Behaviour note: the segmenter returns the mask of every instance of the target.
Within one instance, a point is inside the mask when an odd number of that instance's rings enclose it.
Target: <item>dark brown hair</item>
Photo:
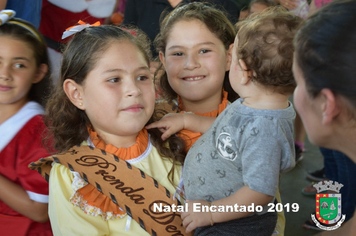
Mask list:
[[[312,97],[316,97],[322,89],[328,88],[335,93],[344,96],[356,109],[356,93],[355,80],[356,68],[355,64],[356,60],[356,1],[347,0],[337,1],[337,0],[330,3],[309,18],[298,32],[295,38],[295,43],[296,51],[295,55],[296,63],[300,68],[306,83],[307,91]]]
[[[148,37],[141,31],[137,29],[123,29],[117,26],[105,25],[95,27],[89,27],[75,34],[64,50],[61,68],[61,74],[56,88],[47,105],[47,116],[45,122],[54,137],[55,143],[55,149],[60,152],[65,151],[74,146],[80,144],[89,137],[88,129],[94,130],[92,124],[84,111],[74,106],[66,95],[63,89],[63,83],[68,78],[72,79],[78,84],[83,84],[89,72],[93,70],[98,60],[102,57],[104,52],[108,49],[113,41],[128,41],[134,44],[143,55],[148,65],[151,58],[150,45]],[[169,157],[173,159],[175,165],[176,161],[183,162],[185,157],[183,140],[177,137],[173,136],[167,141],[168,145],[161,140],[161,134],[156,128],[148,131],[151,135],[152,142],[162,156]],[[150,123],[155,120],[151,117]],[[173,166],[171,172],[174,170]]]
[[[246,64],[248,70],[253,71],[252,80],[264,86],[269,87],[277,92],[284,94],[291,94],[296,86],[292,72],[293,54],[294,53],[293,40],[295,34],[303,19],[295,15],[280,7],[274,7],[265,10],[258,14],[253,14],[245,20],[239,22],[235,25],[238,30],[237,36],[238,38],[238,44],[237,51],[232,53],[237,53],[238,59],[242,59]]]
[[[48,56],[47,51],[47,47],[44,39],[40,32],[30,23],[24,20],[18,18],[14,18],[6,23],[0,26],[0,36],[6,36],[23,42],[27,44],[33,51],[36,62],[36,66],[38,67],[42,64],[46,64],[48,66],[48,70],[46,74],[43,79],[39,82],[32,85],[30,90],[28,96],[30,100],[35,101],[39,103],[43,106],[45,106],[46,101],[51,91],[52,85],[50,78],[50,69]]]
[[[235,35],[235,31],[233,26],[226,16],[223,11],[215,8],[211,4],[205,3],[194,2],[192,3],[178,5],[175,10],[171,12],[162,19],[160,25],[160,32],[154,40],[154,44],[158,52],[165,53],[168,38],[173,27],[178,22],[184,20],[191,20],[195,19],[200,21],[206,25],[209,30],[221,40],[224,45],[226,50],[228,50],[230,45],[234,42]],[[168,102],[172,103],[177,97],[177,93],[170,87],[167,76],[165,72],[159,79],[160,88],[163,92],[163,96]],[[226,72],[223,86],[224,90],[228,92],[228,100],[232,102],[238,98],[238,96],[231,87],[228,76],[228,72]],[[161,18],[165,15],[163,14]]]

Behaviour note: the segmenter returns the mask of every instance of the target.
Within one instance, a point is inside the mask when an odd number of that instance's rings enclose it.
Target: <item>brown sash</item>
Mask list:
[[[177,206],[181,205],[177,199],[173,200],[172,194],[164,187],[151,177],[147,175],[142,171],[114,155],[98,149],[87,146],[75,146],[64,153],[41,159],[30,164],[29,168],[36,170],[48,181],[52,161],[59,163],[67,167],[72,171],[78,172],[85,181],[94,186],[102,193],[111,199],[117,205],[126,210],[127,214],[139,223],[142,228],[152,235],[163,236],[170,235],[174,236],[185,235],[193,235],[185,232],[179,212],[162,211],[154,210],[154,206],[163,206],[163,209],[177,209]]]

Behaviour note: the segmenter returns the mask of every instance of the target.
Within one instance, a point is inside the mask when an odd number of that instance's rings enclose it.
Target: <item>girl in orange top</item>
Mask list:
[[[230,67],[231,59],[231,51],[234,40],[236,34],[233,26],[223,12],[205,3],[194,2],[189,4],[178,7],[171,13],[165,17],[160,26],[160,32],[155,40],[155,44],[159,53],[159,58],[165,69],[165,73],[160,78],[159,82],[162,95],[170,104],[177,104],[175,112],[191,112],[200,115],[212,117],[216,117],[226,108],[228,101],[233,102],[238,96],[231,88],[228,77],[228,71]],[[201,135],[201,133],[195,133],[185,130],[178,134],[186,141],[187,151]]]
[[[176,112],[188,112],[204,116],[216,118],[226,107],[230,102],[234,102],[239,96],[231,87],[228,76],[232,57],[232,50],[236,32],[233,25],[221,11],[205,3],[195,2],[179,6],[164,18],[160,26],[160,32],[156,38],[155,43],[159,56],[161,62],[165,69],[165,73],[161,76],[159,81],[161,94],[167,100],[169,104],[177,104]],[[185,140],[186,153],[202,134],[183,129],[177,135]],[[279,213],[277,227],[276,235],[283,235],[285,220],[284,213]],[[169,131],[161,136],[163,140],[167,139],[170,135]],[[279,190],[277,194],[280,203]],[[149,126],[146,128],[156,127],[158,126]]]

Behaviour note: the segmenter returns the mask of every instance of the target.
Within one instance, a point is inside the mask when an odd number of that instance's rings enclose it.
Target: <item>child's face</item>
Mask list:
[[[24,105],[24,103],[28,101],[28,94],[32,84],[40,81],[42,79],[37,74],[37,68],[33,50],[27,43],[7,36],[0,36],[0,104],[15,104]]]
[[[207,28],[205,24],[198,20],[191,20],[189,21],[183,20],[176,23],[173,27],[168,38],[165,53],[160,52],[160,58],[166,70],[169,83],[172,88],[177,94],[181,96],[183,103],[188,102],[203,104],[208,103],[214,99],[221,100],[221,94],[225,73],[229,68],[231,59],[228,54],[228,50],[226,50],[222,41]]]
[[[101,55],[103,55],[97,62],[93,70],[89,72],[81,88],[81,97],[83,101],[82,109],[86,112],[95,130],[106,143],[120,147],[131,146],[136,137],[138,132],[143,128],[153,114],[155,102],[155,96],[153,82],[150,76],[149,66],[146,61],[141,51],[132,43],[128,41],[116,41]]]

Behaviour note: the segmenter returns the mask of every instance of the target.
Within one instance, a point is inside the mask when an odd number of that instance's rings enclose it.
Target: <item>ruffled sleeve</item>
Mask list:
[[[123,235],[150,235],[142,229],[139,224],[134,221],[132,221],[128,231],[124,229],[128,221],[126,213],[123,218],[112,219],[110,220],[104,220],[101,216],[96,217],[90,214],[85,213],[81,208],[73,205],[70,201],[75,195],[73,187],[90,191],[90,189],[80,188],[80,186],[89,186],[81,179],[74,180],[77,176],[66,167],[57,163],[52,166],[49,182],[50,189],[49,200],[49,215],[53,232],[57,236],[80,235],[92,236]]]
[[[94,217],[84,213],[84,211],[78,207],[74,207],[69,201],[73,194],[72,185],[74,177],[70,170],[64,166],[59,164],[54,164],[51,170],[49,184],[50,188],[49,203],[49,214],[53,231],[55,236],[61,235],[65,236],[70,235],[110,235],[109,224],[100,217]]]
[[[115,219],[120,217],[121,218],[126,215],[125,211],[120,208],[115,204],[105,195],[101,193],[93,186],[84,181],[77,172],[72,172],[74,177],[72,184],[72,188],[74,192],[69,201],[75,206],[79,207],[86,214],[94,216],[101,216],[105,220]]]

